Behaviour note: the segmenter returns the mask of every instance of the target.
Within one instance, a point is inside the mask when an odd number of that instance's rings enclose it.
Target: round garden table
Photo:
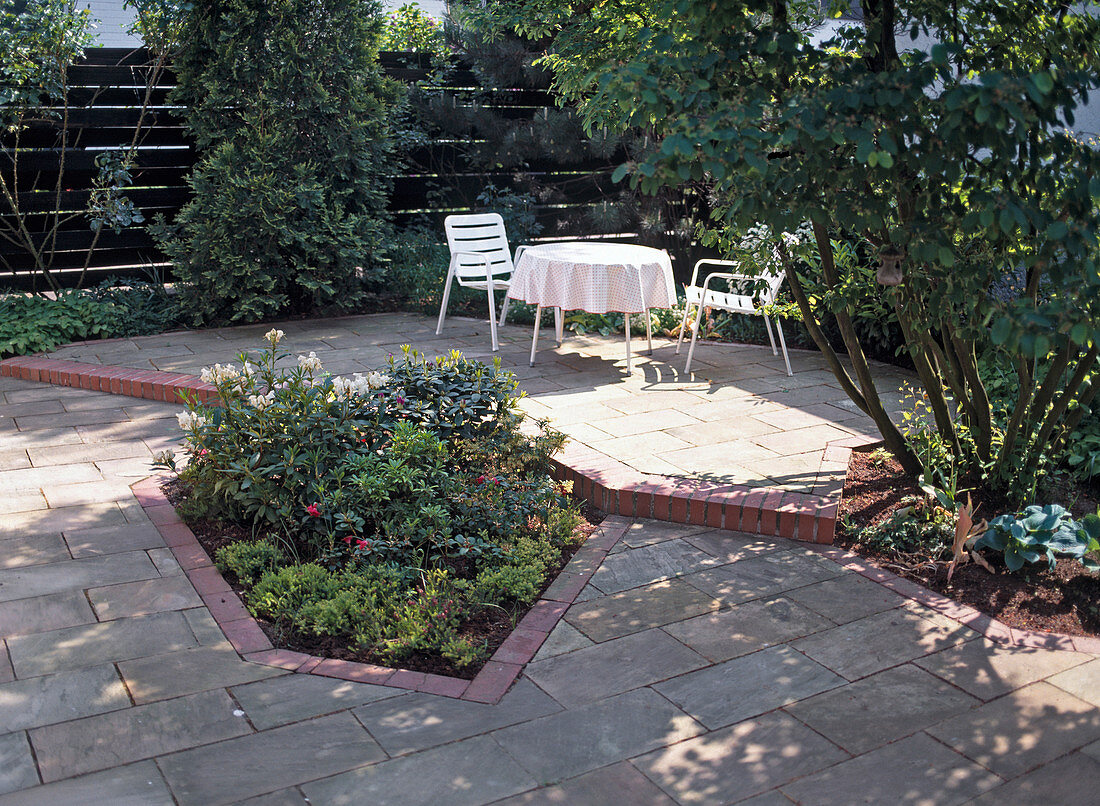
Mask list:
[[[648,311],[652,308],[669,308],[676,300],[670,257],[665,251],[638,245],[592,241],[544,244],[525,248],[518,258],[507,295],[537,306],[530,361],[534,365],[542,307],[556,308],[557,340],[560,346],[562,338],[562,311],[579,310],[599,314],[618,312],[626,314],[625,331],[627,371],[631,370],[629,313],[645,313],[649,351],[652,352],[651,326]]]

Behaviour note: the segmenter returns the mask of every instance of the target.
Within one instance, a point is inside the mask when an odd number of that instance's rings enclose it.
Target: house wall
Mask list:
[[[98,20],[96,31],[97,40],[93,46],[106,47],[139,47],[142,43],[139,37],[128,34],[127,30],[133,23],[135,15],[132,8],[124,8],[124,0],[85,0],[82,4],[90,9],[92,17]],[[442,18],[445,11],[445,0],[418,0],[419,7],[431,16]],[[383,6],[386,11],[394,10],[408,0],[383,0]]]

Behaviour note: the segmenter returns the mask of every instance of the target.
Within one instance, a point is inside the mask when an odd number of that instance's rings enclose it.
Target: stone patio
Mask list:
[[[688,525],[610,518],[625,533],[514,686],[496,706],[284,671],[239,659],[128,487],[149,474],[149,457],[177,440],[176,405],[1,378],[0,388],[0,751],[0,804],[116,803],[393,804],[852,804],[1094,804],[1100,781],[1100,657],[1085,652],[1000,645],[955,620],[866,578],[802,543]],[[527,329],[504,328],[504,364],[517,367],[532,396],[527,405],[556,412],[561,426],[585,444],[644,445],[629,462],[666,462],[679,473],[745,473],[764,484],[821,484],[829,436],[868,438],[809,353],[792,356],[797,375],[788,380],[768,350],[718,345],[699,347],[700,375],[684,380],[666,342],[625,377],[621,340],[568,338],[561,353],[548,345],[533,368],[526,367]],[[454,320],[438,341],[425,318],[384,316],[284,325],[293,352],[316,350],[333,372],[375,367],[401,342],[486,356],[488,336],[481,324]],[[73,346],[59,352],[69,359],[189,372],[256,346],[261,327]],[[659,441],[712,425],[739,469],[730,471],[719,451],[682,469],[668,456],[694,447]],[[784,469],[752,473],[745,443],[772,454]],[[798,434],[784,453],[774,435]]]

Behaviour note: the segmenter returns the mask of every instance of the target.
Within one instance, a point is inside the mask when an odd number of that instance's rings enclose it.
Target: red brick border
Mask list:
[[[602,511],[632,518],[639,517],[796,539],[805,542],[832,545],[839,503],[838,499],[776,489],[734,485],[716,486],[714,482],[645,474],[613,458],[573,442],[552,460],[556,478],[573,481],[575,496],[585,499]],[[107,366],[35,356],[22,356],[0,361],[0,376],[37,381],[166,402],[182,402],[185,394],[205,403],[216,400],[216,388],[192,375]],[[860,438],[847,438],[828,444],[826,451],[831,461],[841,461]]]
[[[275,648],[216,567],[193,533],[178,517],[161,489],[162,477],[153,476],[130,486],[135,496],[156,527],[229,642],[244,660],[297,672],[379,685],[490,704],[498,702],[538,650],[598,567],[629,526],[629,520],[610,515],[587,540],[540,599],[536,602],[472,681],[378,665],[323,658],[289,650]]]

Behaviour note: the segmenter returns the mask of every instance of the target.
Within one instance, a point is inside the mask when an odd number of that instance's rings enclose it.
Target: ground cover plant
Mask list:
[[[565,489],[549,477],[549,457],[565,439],[541,424],[521,434],[514,377],[499,368],[465,360],[457,351],[432,361],[406,348],[383,369],[346,378],[328,376],[315,354],[298,356],[296,366],[283,370],[282,332],[271,330],[265,352],[204,371],[203,378],[217,386],[221,406],[191,404],[178,418],[187,435],[188,462],[179,472],[180,513],[191,522],[216,519],[233,525],[238,539],[214,541],[216,564],[241,587],[245,603],[283,646],[336,648],[337,656],[470,675],[490,651],[478,624],[509,622],[534,601],[567,552],[577,545],[580,516],[564,496]],[[174,467],[176,458],[165,454],[160,461]]]

